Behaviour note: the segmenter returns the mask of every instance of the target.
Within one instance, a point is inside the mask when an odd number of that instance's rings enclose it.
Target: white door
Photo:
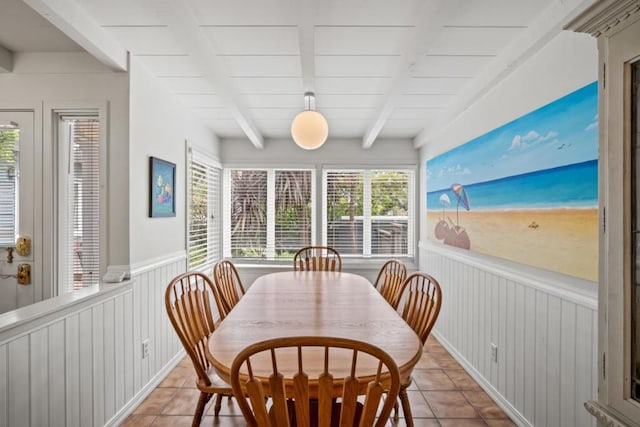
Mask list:
[[[4,162],[0,170],[4,176],[0,176],[0,185],[3,185],[0,208],[0,227],[4,228],[0,232],[4,237],[0,249],[0,314],[36,302],[37,290],[41,293],[42,281],[38,274],[36,251],[41,251],[41,239],[36,236],[36,217],[41,210],[40,193],[36,187],[37,173],[35,165],[36,159],[34,136],[34,113],[30,111],[13,111],[0,110],[0,131],[5,135],[0,144],[0,162]],[[15,234],[31,238],[31,250],[28,255],[20,256],[15,250],[15,240],[13,244],[13,260],[9,263],[7,246],[9,246],[12,232],[9,223],[15,210]],[[15,276],[20,264],[29,264],[31,271],[31,284],[19,285]],[[11,188],[18,192],[16,200],[11,200]],[[7,149],[2,149],[3,144]]]

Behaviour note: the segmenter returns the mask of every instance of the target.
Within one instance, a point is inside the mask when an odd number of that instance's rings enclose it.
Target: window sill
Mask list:
[[[384,263],[390,259],[397,259],[403,262],[409,271],[417,270],[417,265],[416,258],[400,257],[377,257],[375,258],[342,258],[342,266],[344,271],[350,271],[379,269]],[[237,259],[229,258],[237,268],[248,269],[271,269],[275,270],[288,269],[292,267],[292,260],[263,260],[249,261],[245,259]]]

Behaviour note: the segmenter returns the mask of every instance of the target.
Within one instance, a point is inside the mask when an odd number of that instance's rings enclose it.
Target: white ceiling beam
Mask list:
[[[109,34],[80,6],[74,0],[22,0],[28,5],[98,60],[110,68],[117,71],[126,71],[128,67],[128,51]]]
[[[314,20],[317,4],[314,0],[302,0],[298,2],[299,6],[299,14],[298,35],[300,54],[303,88],[305,92],[315,92],[315,24]],[[300,94],[301,103],[303,100],[303,94]]]
[[[216,55],[215,48],[199,28],[192,6],[185,0],[166,0],[162,6],[158,1],[158,12],[169,26],[170,30],[176,35],[176,40],[181,43],[181,47],[202,70],[206,79],[213,85],[217,96],[221,98],[226,107],[230,110],[234,118],[247,137],[256,148],[260,149],[264,148],[264,139],[254,122],[247,108],[240,98],[239,91],[235,89],[233,81],[227,76],[222,65]]]
[[[533,23],[516,38],[476,77],[469,82],[459,93],[452,104],[443,111],[442,118],[443,125],[436,130],[426,128],[414,138],[414,147],[418,148],[439,136],[455,122],[461,114],[498,83],[504,79],[545,45],[563,29],[563,25],[572,19],[593,2],[592,0],[555,0],[537,17]]]
[[[0,73],[8,72],[12,72],[13,68],[13,53],[7,49],[0,45]]]
[[[377,108],[373,119],[365,132],[362,143],[364,149],[370,148],[375,141],[395,107],[410,76],[411,70],[421,55],[426,54],[425,50],[443,28],[447,17],[454,13],[458,5],[458,1],[439,1],[432,0],[417,3],[417,8],[412,15],[415,17],[414,30],[403,44],[404,48],[385,97]]]

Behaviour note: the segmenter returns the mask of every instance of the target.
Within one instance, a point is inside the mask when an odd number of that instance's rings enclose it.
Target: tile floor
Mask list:
[[[430,337],[427,342],[423,356],[414,370],[413,375],[414,382],[408,390],[415,427],[437,426],[446,427],[460,426],[516,426],[507,416],[434,338]],[[189,359],[185,357],[165,379],[125,421],[122,425],[128,427],[164,426],[179,427],[191,425],[193,413],[199,394],[194,384],[195,375]],[[224,399],[220,416],[213,418],[213,398],[207,407],[201,425],[206,426],[237,427],[246,425],[241,413],[233,400]],[[401,411],[398,421],[390,421],[389,426],[405,426]]]

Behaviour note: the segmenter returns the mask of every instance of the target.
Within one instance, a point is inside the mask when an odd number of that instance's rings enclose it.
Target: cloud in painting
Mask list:
[[[448,166],[441,168],[438,172],[438,177],[440,178],[444,176],[457,176],[470,175],[471,171],[468,167],[464,167],[460,164],[455,164],[457,165]]]
[[[512,140],[511,145],[508,150],[509,151],[517,149],[526,149],[534,145],[548,140],[554,138],[558,136],[558,132],[554,131],[549,131],[544,136],[534,130],[532,130],[527,133],[523,135],[516,134]]]

